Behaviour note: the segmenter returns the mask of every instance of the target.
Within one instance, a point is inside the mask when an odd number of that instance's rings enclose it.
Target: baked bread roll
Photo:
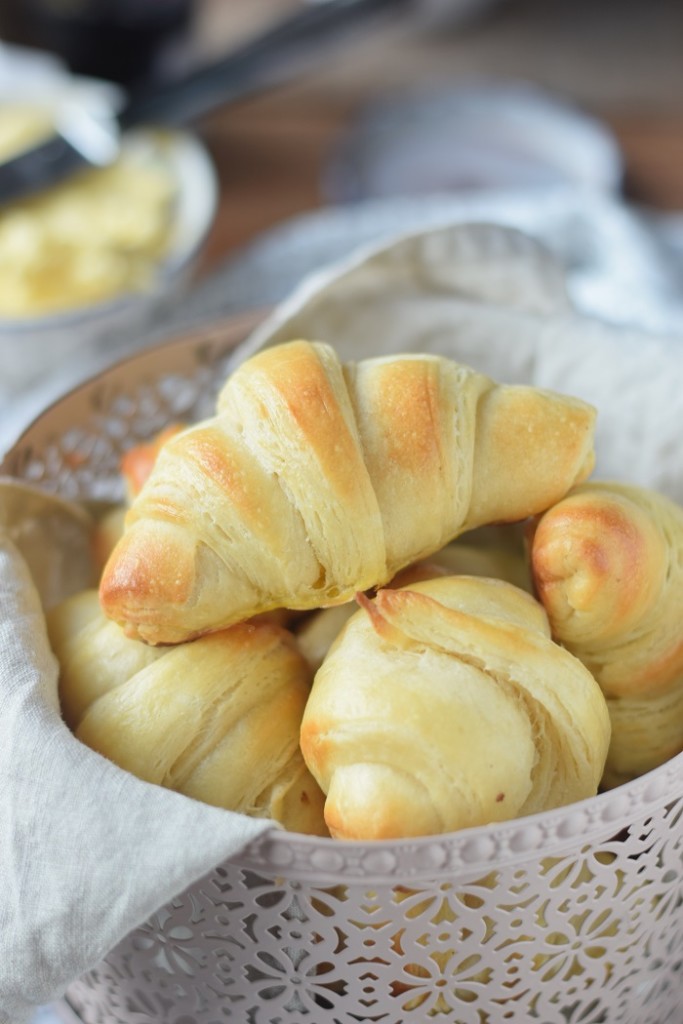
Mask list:
[[[458,534],[487,522],[521,520],[552,505],[593,468],[594,410],[581,401],[528,387],[499,386],[486,377],[442,357],[422,355],[372,359],[342,366],[329,345],[298,341],[267,349],[242,364],[226,383],[218,402],[218,415],[171,438],[160,451],[153,470],[127,515],[126,531],[105,568],[99,593],[106,614],[149,643],[176,643],[278,607],[306,609],[346,602],[357,592],[387,582],[404,566],[439,549]]]
[[[95,589],[77,595],[53,610],[48,623],[51,644],[61,666],[60,699],[65,720],[81,741],[138,777],[218,807],[275,820],[291,831],[327,835],[322,815],[323,796],[305,766],[299,747],[299,726],[310,688],[310,674],[289,633],[273,626],[246,624],[173,648],[152,647],[126,637],[118,626],[103,616]]]
[[[164,444],[172,437],[181,432],[185,425],[180,423],[171,423],[146,442],[141,442],[128,449],[122,456],[120,462],[121,474],[124,482],[126,498],[130,502],[135,498],[150,475],[159,453]]]
[[[612,722],[612,738],[604,781],[605,787],[625,782],[659,765],[683,749],[683,509],[658,493],[636,486],[611,483],[594,483],[579,487],[540,518],[531,540],[531,561],[535,586],[549,617],[554,636],[588,667],[605,693]]]
[[[333,837],[372,840],[442,833],[546,810],[594,795],[603,771],[611,731],[605,701],[595,680],[579,660],[551,640],[547,617],[535,598],[501,580],[449,575],[397,590],[383,590],[350,619],[317,673],[302,722],[301,745],[306,763],[326,794],[325,819]]]
[[[398,588],[420,581],[450,574],[471,575],[502,579],[530,592],[532,588],[529,568],[522,531],[513,526],[503,527],[486,527],[468,534],[469,542],[460,538],[426,559],[412,564],[399,572],[387,586]],[[345,604],[319,610],[306,617],[295,630],[298,646],[314,672],[319,668],[331,645],[347,621],[357,610],[357,603],[352,601]]]

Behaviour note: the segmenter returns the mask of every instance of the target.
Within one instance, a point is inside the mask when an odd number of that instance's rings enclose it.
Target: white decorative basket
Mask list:
[[[68,990],[68,1004],[86,1024],[216,1024],[230,1020],[246,1024],[338,1024],[446,1021],[461,1024],[681,1024],[683,972],[683,754],[637,781],[570,807],[520,820],[439,837],[383,843],[346,843],[272,832],[162,908]],[[77,498],[114,498],[119,493],[118,464],[123,447],[152,435],[168,420],[206,415],[228,367],[233,346],[244,337],[252,322],[242,320],[142,353],[78,389],[39,417],[8,455],[0,471]]]

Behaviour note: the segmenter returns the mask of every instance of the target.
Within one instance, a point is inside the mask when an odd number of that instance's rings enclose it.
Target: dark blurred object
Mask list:
[[[166,72],[177,61],[190,35],[193,18],[194,0],[0,0],[0,34],[4,40],[43,49],[60,56],[75,74],[93,76],[129,86]]]
[[[369,22],[377,27],[388,14],[394,15],[405,4],[405,0],[327,0],[305,5],[214,62],[132,89],[115,108],[99,109],[94,117],[82,105],[67,103],[56,110],[53,118],[54,130],[46,139],[0,161],[0,202],[13,201],[57,183],[84,165],[103,165],[114,160],[121,132],[140,125],[177,126],[192,122],[220,106],[241,101],[262,91],[275,87],[317,65],[330,50],[350,41],[359,30],[366,30]],[[103,80],[90,78],[91,86]],[[22,48],[4,47],[10,51]],[[81,76],[70,76],[76,82]],[[107,87],[116,88],[110,81]]]
[[[439,29],[446,29],[476,21],[485,17],[490,13],[490,9],[500,4],[503,0],[419,0],[417,11],[421,25]]]

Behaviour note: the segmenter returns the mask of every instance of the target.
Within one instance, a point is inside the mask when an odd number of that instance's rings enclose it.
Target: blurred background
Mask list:
[[[205,120],[201,128],[219,167],[222,188],[220,217],[206,257],[209,262],[275,219],[322,203],[320,168],[358,111],[371,100],[411,86],[443,86],[473,75],[530,81],[567,98],[604,120],[614,133],[625,157],[627,193],[635,199],[666,209],[683,208],[683,4],[675,0],[428,0],[409,13],[399,4],[396,19],[362,36],[300,80]],[[0,38],[51,48],[64,55],[76,72],[130,83],[147,75],[170,73],[218,56],[302,4],[293,0],[1,0]]]
[[[423,20],[399,19],[393,27],[362,40],[307,80],[206,125],[207,139],[226,165],[223,203],[230,205],[230,186],[260,188],[253,172],[266,182],[277,154],[280,179],[288,184],[287,192],[270,188],[257,218],[261,223],[322,201],[320,169],[355,116],[372,99],[412,87],[445,87],[475,77],[529,81],[573,102],[605,122],[623,151],[626,194],[638,202],[669,210],[683,209],[683,5],[677,0],[511,0],[460,3],[425,3]],[[282,9],[284,0],[207,0],[198,7],[196,29],[198,46],[209,51],[260,25]],[[236,238],[250,232],[254,223],[242,204],[234,204],[230,217]]]
[[[355,115],[371,100],[408,86],[445,85],[470,76],[528,80],[574,101],[609,124],[624,154],[627,195],[660,208],[683,209],[683,4],[675,0],[428,0],[411,15],[403,11],[377,31],[371,31],[301,80],[205,120],[200,127],[218,166],[221,186],[220,214],[205,257],[208,264],[279,218],[323,203],[321,168]],[[300,5],[295,0],[1,0],[0,38],[53,49],[65,57],[76,72],[130,83],[147,75],[170,73],[218,56]]]
[[[178,305],[179,283],[167,289],[166,302],[127,329],[127,343],[101,327],[83,335],[101,360],[200,320],[278,301],[301,274],[357,243],[419,222],[419,207],[407,211],[405,199],[431,198],[430,217],[440,196],[444,217],[455,212],[443,198],[458,198],[457,217],[494,218],[512,221],[555,242],[532,197],[564,188],[566,217],[557,247],[572,267],[593,260],[608,236],[616,268],[604,265],[611,252],[601,251],[601,269],[622,272],[623,317],[632,320],[633,284],[646,277],[670,305],[660,319],[652,302],[643,316],[647,326],[677,328],[683,319],[669,315],[683,293],[683,4],[674,0],[397,0],[378,19],[365,21],[334,45],[313,51],[265,87],[238,101],[219,106],[184,126],[207,152],[215,178],[215,201],[193,258],[189,301]],[[278,21],[309,6],[302,0],[0,0],[0,41],[59,57],[71,73],[117,83],[128,95],[152,83],[188,74],[238,48]],[[0,385],[9,345],[26,324],[3,324],[0,309]],[[617,213],[637,234],[618,234],[612,221],[596,240],[588,237],[603,215]],[[606,299],[592,302],[591,312],[615,312],[620,300],[614,289]],[[524,213],[499,199],[511,190],[526,197]],[[623,249],[640,258],[627,274]],[[274,281],[277,263],[289,263],[289,273]],[[499,203],[482,207],[481,196],[496,196]],[[602,201],[588,214],[585,196]],[[0,249],[3,217],[13,208],[0,205]],[[206,174],[193,188],[210,189]],[[282,225],[290,225],[287,246],[283,244]],[[360,204],[366,212],[362,226],[356,213]],[[260,292],[253,281],[262,272]],[[329,251],[320,240],[328,232]]]

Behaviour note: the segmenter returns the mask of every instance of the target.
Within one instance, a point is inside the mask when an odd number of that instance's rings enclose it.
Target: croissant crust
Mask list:
[[[664,496],[642,487],[606,482],[581,485],[541,517],[534,530],[531,546],[532,571],[536,590],[547,612],[556,638],[583,661],[598,681],[606,697],[612,721],[612,739],[604,782],[611,786],[642,774],[683,750],[683,628],[680,621],[683,604],[683,509]]]
[[[317,673],[301,726],[301,747],[307,764],[326,794],[325,819],[333,837],[351,839],[386,839],[440,833],[533,813],[594,795],[604,767],[610,729],[605,702],[594,678],[576,658],[551,640],[546,615],[533,597],[506,582],[461,576],[437,578],[397,590],[383,590],[348,621]]]
[[[594,409],[575,399],[527,387],[501,386],[470,369],[443,358],[426,355],[371,359],[343,366],[328,345],[297,341],[263,351],[237,369],[221,392],[217,416],[171,438],[161,450],[153,470],[127,515],[126,530],[110,557],[102,577],[100,596],[104,612],[147,643],[176,643],[281,606],[303,610],[349,601],[355,592],[388,582],[401,568],[441,548],[456,535],[487,522],[519,520],[548,508],[593,469]]]
[[[245,624],[175,647],[151,647],[124,635],[119,626],[102,616],[96,591],[86,591],[66,601],[52,612],[48,623],[51,643],[60,663],[60,701],[65,720],[81,741],[142,780],[174,790],[217,807],[275,820],[291,831],[325,835],[322,793],[308,771],[299,748],[299,727],[310,688],[310,673],[289,632],[268,624]]]

